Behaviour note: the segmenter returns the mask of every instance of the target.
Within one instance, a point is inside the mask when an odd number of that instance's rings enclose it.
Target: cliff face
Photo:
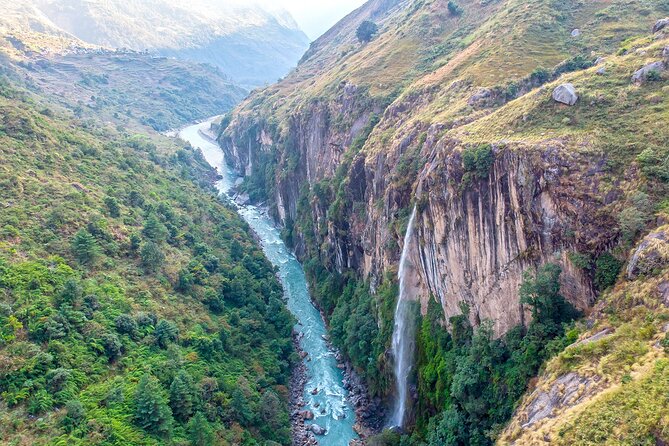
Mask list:
[[[494,160],[487,178],[467,182],[462,166],[462,144],[447,137],[437,141],[427,139],[422,145],[412,144],[410,136],[399,142],[394,149],[365,159],[363,153],[354,157],[346,174],[344,192],[348,200],[343,216],[333,221],[327,219],[329,207],[317,200],[310,201],[316,246],[320,247],[319,258],[325,264],[339,272],[352,268],[376,285],[387,271],[393,271],[399,258],[403,227],[397,223],[410,209],[413,194],[418,207],[416,238],[411,254],[417,275],[414,281],[416,295],[420,297],[424,312],[431,297],[441,303],[447,317],[461,314],[461,301],[470,305],[472,323],[477,324],[484,320],[494,320],[496,332],[500,334],[523,322],[526,316],[518,300],[518,289],[525,271],[545,262],[558,262],[563,268],[563,294],[578,307],[584,309],[593,303],[594,295],[590,278],[570,263],[566,254],[578,251],[601,252],[616,236],[615,222],[609,214],[598,210],[605,204],[599,182],[605,167],[603,154],[575,154],[567,149],[565,141],[556,140],[530,146],[498,144],[493,148]],[[298,219],[298,204],[301,188],[333,176],[343,154],[342,148],[362,132],[370,114],[349,105],[345,112],[354,122],[345,133],[329,127],[326,120],[334,112],[319,104],[309,109],[308,118],[296,117],[289,131],[296,141],[300,162],[295,172],[279,179],[270,198],[276,218],[284,224]],[[255,160],[262,153],[271,153],[274,141],[269,128],[259,127],[251,134],[223,137],[223,147],[238,171],[252,174]],[[411,181],[397,182],[403,152],[411,151],[422,166],[413,176],[415,189]],[[297,254],[305,255],[303,234],[298,234]],[[344,93],[336,108],[340,111],[348,96]]]
[[[566,254],[588,248],[601,251],[616,236],[611,218],[607,215],[597,216],[597,209],[602,205],[597,180],[602,174],[602,159],[570,155],[558,140],[530,148],[501,148],[497,150],[488,178],[463,188],[459,156],[453,155],[440,167],[437,162],[430,162],[421,173],[417,194],[426,204],[421,212],[418,252],[421,278],[424,284],[423,300],[432,295],[439,301],[448,317],[459,314],[461,300],[469,304],[473,324],[486,320],[494,320],[496,333],[503,333],[527,320],[518,299],[518,292],[524,273],[537,265],[550,262],[557,263],[563,268],[562,293],[578,308],[584,309],[593,303],[594,295],[589,278],[572,266]]]

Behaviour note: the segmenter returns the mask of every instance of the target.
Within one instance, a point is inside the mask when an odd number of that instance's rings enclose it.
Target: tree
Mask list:
[[[107,214],[111,217],[116,218],[120,217],[120,207],[118,202],[115,198],[111,197],[107,197],[104,199],[104,203],[107,210]]]
[[[160,269],[163,264],[165,257],[160,248],[156,243],[151,241],[144,244],[141,250],[140,255],[142,266],[149,272],[154,273]]]
[[[160,222],[155,213],[150,213],[146,219],[142,233],[145,237],[155,242],[159,242],[165,239],[167,234],[167,230],[164,225]]]
[[[262,395],[260,400],[259,409],[262,428],[265,437],[269,437],[282,444],[286,444],[290,443],[290,431],[285,427],[290,425],[288,414],[284,410],[282,402],[275,392],[271,390],[267,390]]]
[[[114,322],[116,327],[116,329],[119,333],[128,335],[134,339],[138,336],[138,327],[137,323],[131,316],[126,314],[122,314],[117,317]]]
[[[154,334],[157,344],[162,348],[166,348],[169,343],[176,340],[178,336],[178,329],[175,324],[163,319],[158,322],[155,329]]]
[[[192,446],[209,446],[214,444],[215,438],[213,430],[207,420],[201,412],[197,412],[193,418],[189,422],[187,427],[188,437]]]
[[[562,322],[570,321],[575,318],[577,314],[573,307],[568,303],[560,293],[560,282],[561,268],[555,264],[547,264],[540,268],[535,277],[526,274],[520,289],[520,293],[521,303],[529,305],[532,311],[533,323],[543,324],[547,327],[551,335],[557,335],[557,330]]]
[[[365,43],[370,42],[373,38],[378,32],[378,27],[373,21],[366,20],[361,23],[357,29],[356,34],[358,39],[361,43]]]
[[[174,379],[170,387],[170,394],[169,401],[174,417],[178,420],[184,422],[188,420],[192,414],[194,402],[194,389],[191,376],[185,371],[181,370]]]
[[[173,421],[172,413],[166,401],[163,389],[157,379],[149,374],[145,374],[141,379],[138,385],[135,395],[135,406],[136,404],[135,418],[137,425],[148,432],[159,435],[166,436],[170,434]]]
[[[84,265],[89,265],[93,263],[100,254],[100,249],[95,238],[85,229],[80,229],[75,235],[72,241],[72,246],[71,246],[73,254],[80,263]]]
[[[463,151],[462,156],[464,171],[478,179],[486,179],[495,160],[493,151],[490,145],[486,144],[473,148],[469,148]]]
[[[100,341],[104,350],[105,355],[109,361],[113,361],[119,358],[123,351],[123,346],[120,340],[117,335],[110,333],[106,333],[101,336]]]
[[[624,264],[611,254],[606,252],[597,259],[595,269],[595,285],[599,291],[603,291],[612,286],[616,283],[618,276],[623,265]]]
[[[464,416],[454,408],[450,408],[445,411],[438,417],[434,417],[430,422],[428,429],[429,434],[427,438],[428,446],[460,446],[466,444],[468,437],[466,431],[466,424]]]
[[[83,293],[78,281],[73,278],[71,278],[66,281],[60,294],[58,297],[57,302],[59,305],[66,304],[72,306],[81,299]]]
[[[235,419],[241,424],[246,426],[250,425],[253,420],[254,414],[251,408],[251,406],[245,391],[248,391],[248,383],[243,377],[237,380],[237,385],[233,390],[231,396],[231,408]]]

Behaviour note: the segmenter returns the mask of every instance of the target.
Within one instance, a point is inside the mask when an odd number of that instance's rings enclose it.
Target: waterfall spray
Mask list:
[[[416,208],[414,207],[409,221],[404,240],[398,273],[399,287],[399,294],[394,317],[394,326],[392,338],[392,350],[394,361],[394,368],[396,392],[396,400],[391,422],[391,426],[403,428],[410,398],[409,391],[409,382],[413,364],[415,345],[415,319],[412,313],[411,299],[407,295],[407,269],[410,265],[409,254],[410,245],[413,234],[416,214]]]

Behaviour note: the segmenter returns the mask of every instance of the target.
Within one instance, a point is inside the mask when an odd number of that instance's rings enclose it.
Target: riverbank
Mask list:
[[[360,395],[366,395],[356,383],[360,381],[352,378],[345,372],[346,367],[342,367],[335,351],[325,342],[327,331],[324,320],[313,304],[307,287],[306,278],[299,262],[281,240],[280,233],[274,222],[261,208],[247,204],[237,204],[237,211],[247,222],[260,241],[266,256],[275,267],[284,288],[287,306],[299,322],[295,329],[297,335],[296,348],[303,360],[296,364],[290,385],[291,419],[295,446],[344,446],[360,440],[357,431],[364,432],[358,425],[355,419],[361,408],[368,406]],[[224,154],[215,142],[215,134],[211,131],[209,121],[182,130],[179,135],[194,147],[200,148],[208,162],[216,169],[222,178],[216,185],[219,191],[238,203],[245,197],[235,197],[233,190],[240,180],[224,162]]]

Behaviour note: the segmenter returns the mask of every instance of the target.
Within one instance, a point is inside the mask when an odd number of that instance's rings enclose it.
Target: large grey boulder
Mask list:
[[[322,436],[323,435],[327,432],[325,428],[320,426],[317,424],[312,424],[310,427],[311,431],[316,435]]]
[[[662,55],[664,59],[665,63],[665,64],[669,65],[669,46],[666,46],[663,51]]]
[[[662,61],[658,61],[646,65],[634,73],[632,77],[632,82],[636,84],[640,84],[644,82],[648,77],[651,72],[663,72],[666,68],[666,64]]]
[[[654,26],[653,29],[653,33],[656,33],[664,29],[669,27],[669,17],[666,17],[668,18],[658,20]]]
[[[580,36],[581,34],[581,33],[580,29],[574,29],[571,33],[571,37],[575,38]]]
[[[574,85],[570,83],[566,83],[559,86],[554,90],[552,96],[555,101],[571,106],[575,105],[579,98]]]

